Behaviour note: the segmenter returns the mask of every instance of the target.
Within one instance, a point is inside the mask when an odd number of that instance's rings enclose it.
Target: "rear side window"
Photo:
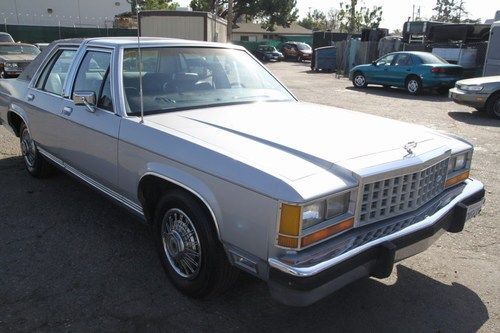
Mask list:
[[[71,65],[76,52],[76,50],[63,49],[65,50],[59,50],[54,56],[47,64],[43,70],[41,75],[36,85],[36,88],[45,91],[59,95],[62,95],[64,85],[69,69]]]

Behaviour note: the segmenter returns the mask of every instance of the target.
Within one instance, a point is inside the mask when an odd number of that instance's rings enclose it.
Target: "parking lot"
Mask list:
[[[370,279],[360,280],[308,308],[285,307],[272,300],[264,283],[242,274],[236,286],[229,292],[217,298],[202,301],[185,298],[168,282],[153,247],[147,228],[127,212],[84,185],[60,173],[47,180],[33,179],[24,169],[17,139],[0,126],[0,331],[62,330],[145,331],[169,330],[182,331],[341,331],[468,332],[475,331],[498,332],[500,328],[499,302],[500,288],[498,229],[500,209],[500,122],[470,108],[451,103],[446,96],[430,94],[414,97],[401,90],[378,87],[355,90],[347,79],[310,71],[307,63],[282,62],[267,64],[274,74],[301,100],[345,108],[427,126],[462,136],[476,145],[471,174],[485,183],[487,195],[486,203],[481,215],[468,223],[463,233],[445,235],[426,252],[399,263],[390,277],[384,280]],[[304,131],[313,131],[317,118],[304,125]],[[352,123],[352,136],[363,136]],[[347,140],[330,144],[349,144]]]

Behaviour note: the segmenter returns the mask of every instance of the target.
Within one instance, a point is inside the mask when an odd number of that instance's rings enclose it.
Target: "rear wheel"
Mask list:
[[[53,169],[52,167],[44,158],[39,152],[26,124],[22,123],[19,130],[20,138],[20,144],[24,163],[28,172],[33,176],[39,178],[44,178],[48,176],[52,173]]]
[[[416,95],[420,93],[422,89],[421,84],[421,80],[416,76],[411,76],[407,78],[405,85],[407,92],[413,95]]]
[[[155,239],[162,264],[170,280],[178,290],[191,297],[200,298],[225,291],[231,287],[239,271],[230,264],[223,248],[217,237],[212,219],[198,202],[188,194],[182,191],[171,191],[161,198],[155,213]]]
[[[489,98],[486,105],[486,109],[489,115],[493,117],[493,118],[500,119],[500,92],[496,92],[491,96]]]
[[[353,79],[352,81],[355,88],[363,88],[367,86],[366,78],[365,77],[362,73],[358,72],[357,72],[355,73],[354,74]]]

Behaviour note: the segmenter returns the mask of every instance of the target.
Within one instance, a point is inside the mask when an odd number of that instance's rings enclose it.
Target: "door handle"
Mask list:
[[[33,101],[35,97],[34,95],[30,93],[30,94],[27,95],[27,101]]]
[[[411,68],[409,68],[405,71],[410,72],[411,70]]]
[[[70,107],[67,107],[67,106],[63,108],[61,112],[62,116],[63,115],[69,116],[72,112],[74,110]]]

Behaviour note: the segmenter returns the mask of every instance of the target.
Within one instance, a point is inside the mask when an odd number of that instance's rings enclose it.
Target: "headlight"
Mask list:
[[[325,213],[326,201],[320,201],[322,202],[317,202],[303,207],[302,212],[302,229],[305,229],[322,222],[325,220]]]
[[[461,85],[460,88],[461,90],[474,92],[481,91],[483,88],[483,86],[477,85]]]
[[[352,228],[354,223],[354,207],[351,211],[350,208],[352,191],[348,191],[343,193],[302,206],[297,206],[282,204],[278,232],[278,245],[290,248],[302,248],[318,242],[331,236]]]
[[[472,156],[472,150],[466,152],[455,155],[450,157],[448,165],[447,177],[445,187],[449,187],[459,183],[463,181],[469,177],[470,164]]]
[[[11,62],[7,62],[5,65],[5,67],[12,68],[17,68],[18,66],[18,64],[16,63]]]

